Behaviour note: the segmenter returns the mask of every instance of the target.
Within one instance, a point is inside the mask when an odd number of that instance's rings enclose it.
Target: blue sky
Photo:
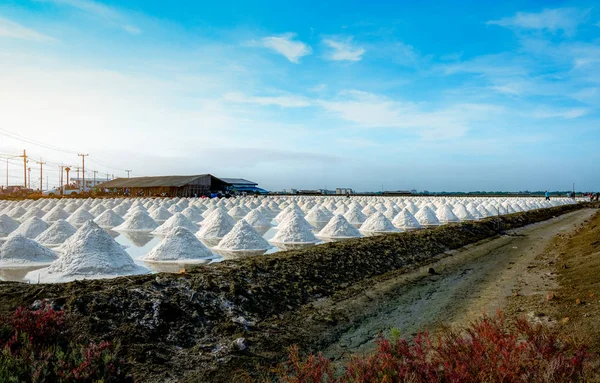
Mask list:
[[[133,169],[132,175],[211,173],[223,177],[243,177],[257,181],[267,189],[352,187],[358,190],[402,189],[453,190],[567,190],[574,181],[578,190],[600,189],[600,119],[600,11],[593,2],[523,1],[492,2],[326,1],[234,1],[229,3],[184,1],[0,0],[0,128],[46,144],[42,146],[21,142],[0,131],[0,156],[27,148],[30,155],[48,162],[49,185],[57,184],[57,163],[77,164],[76,152],[90,153],[88,169],[124,175],[123,169]],[[20,182],[17,160],[10,160],[11,181]]]

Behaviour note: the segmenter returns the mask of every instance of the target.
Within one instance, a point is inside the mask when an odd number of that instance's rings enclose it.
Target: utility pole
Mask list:
[[[109,181],[109,176],[110,174],[109,173],[105,173],[106,177],[106,181]]]
[[[96,174],[99,172],[96,170],[91,171],[93,172],[93,184],[92,184],[94,188],[96,185]]]
[[[36,163],[40,165],[40,192],[42,192],[43,186],[43,164],[47,164],[41,160],[43,159],[41,157],[39,162],[36,161]]]
[[[128,177],[126,178],[130,178],[129,175],[131,174],[129,173],[133,171],[131,170],[125,170],[127,173]]]
[[[24,188],[27,188],[27,159],[26,150],[23,151],[23,156],[22,156],[24,160]]]
[[[29,176],[28,179],[28,185],[26,186],[29,186],[25,188],[30,189],[31,189],[31,167],[30,167],[28,168],[27,168]]]
[[[71,169],[68,165],[65,169],[66,173],[66,184],[68,187],[69,183],[69,173]]]
[[[83,193],[85,193],[85,157],[90,155],[88,154],[79,154],[77,155],[82,157],[82,177],[83,189]]]

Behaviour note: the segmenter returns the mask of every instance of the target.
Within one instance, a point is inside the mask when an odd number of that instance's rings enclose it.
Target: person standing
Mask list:
[[[550,200],[550,195],[549,191],[546,190],[545,193],[545,200],[549,200],[548,201]]]

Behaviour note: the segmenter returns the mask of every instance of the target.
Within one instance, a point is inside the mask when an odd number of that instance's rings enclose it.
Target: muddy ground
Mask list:
[[[306,249],[200,267],[182,274],[161,274],[120,278],[106,281],[86,281],[55,285],[28,285],[17,283],[0,283],[0,316],[7,315],[20,305],[30,305],[43,298],[78,316],[76,333],[83,337],[116,341],[121,344],[128,371],[140,381],[188,381],[193,382],[230,381],[242,370],[251,371],[259,364],[275,363],[285,358],[285,348],[296,343],[305,351],[325,350],[330,357],[342,361],[349,352],[368,351],[377,332],[388,327],[397,327],[407,334],[443,323],[462,323],[473,315],[507,306],[513,293],[522,290],[519,277],[558,233],[566,233],[592,216],[594,210],[577,206],[565,206],[419,231],[326,244]],[[542,221],[546,222],[519,229],[523,226]]]

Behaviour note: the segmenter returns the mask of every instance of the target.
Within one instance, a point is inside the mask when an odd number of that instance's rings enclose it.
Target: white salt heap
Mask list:
[[[27,210],[21,206],[15,206],[15,207],[8,211],[7,215],[12,218],[15,219],[17,219],[27,212]]]
[[[445,223],[460,222],[460,220],[447,205],[444,205],[439,208],[438,209],[435,213],[438,219],[441,223]]]
[[[42,245],[51,246],[61,245],[76,232],[75,228],[65,220],[58,220],[52,224],[49,228],[36,237],[35,240]]]
[[[208,216],[204,222],[200,230],[196,235],[199,239],[222,239],[226,234],[230,232],[236,222],[224,211],[220,208],[217,208]]]
[[[360,237],[361,235],[359,231],[346,220],[343,216],[338,214],[333,217],[329,222],[317,235],[317,237],[326,238],[331,238],[333,239],[338,238],[342,239],[345,238]]]
[[[67,220],[69,223],[75,226],[83,225],[86,222],[94,219],[94,215],[90,214],[83,206],[79,208],[73,213],[71,215]]]
[[[434,211],[428,206],[423,206],[414,216],[422,226],[427,227],[435,226],[439,226],[440,223]]]
[[[49,226],[46,222],[35,216],[30,218],[24,222],[15,230],[9,234],[9,238],[17,235],[21,235],[26,238],[32,239],[36,237],[48,228]]]
[[[344,214],[344,218],[351,224],[359,225],[360,224],[364,223],[366,219],[366,215],[362,213],[358,206],[354,205]]]
[[[240,206],[236,206],[232,208],[227,212],[231,217],[232,217],[235,219],[240,219],[244,217],[248,212],[248,210]]]
[[[461,220],[462,221],[470,221],[475,219],[475,217],[467,210],[463,204],[458,204],[454,207],[453,211],[457,218]]]
[[[172,213],[163,207],[158,207],[158,208],[154,210],[150,213],[150,217],[157,221],[165,221],[172,217],[174,213]]]
[[[394,218],[392,222],[394,226],[400,229],[407,230],[411,230],[418,229],[422,227],[418,221],[411,213],[407,208],[403,208]]]
[[[106,210],[106,208],[101,204],[97,204],[89,210],[89,213],[95,216],[96,217],[98,216]]]
[[[250,211],[243,219],[247,222],[253,227],[258,228],[262,228],[271,226],[269,220],[257,209],[253,209],[255,210]]]
[[[216,248],[217,250],[236,251],[257,251],[266,250],[271,247],[265,239],[247,222],[243,218],[236,223],[228,234],[224,236]]]
[[[155,229],[159,226],[148,214],[145,210],[138,210],[131,215],[120,225],[114,228],[115,231],[151,231]]]
[[[59,206],[55,206],[42,217],[43,220],[50,223],[50,222],[54,222],[63,219],[63,220],[68,218],[71,215],[65,211]]]
[[[19,227],[20,223],[12,218],[11,218],[5,214],[1,214],[3,215],[0,215],[0,237],[5,237],[7,236]]]
[[[175,213],[174,215],[153,231],[152,234],[159,235],[165,235],[169,233],[174,229],[178,227],[183,227],[194,233],[198,231],[199,226],[192,222],[181,213]]]
[[[119,215],[111,209],[107,209],[94,219],[95,223],[104,228],[112,228],[124,223],[124,219]]]
[[[37,264],[47,264],[56,260],[56,256],[53,252],[34,241],[17,234],[16,236],[10,238],[4,243],[0,249],[0,267],[25,267]]]
[[[214,256],[212,252],[190,231],[184,227],[176,227],[169,232],[143,259],[148,262],[165,262],[188,263],[192,263],[205,260]]]
[[[334,216],[325,208],[320,206],[316,206],[310,210],[306,216],[305,219],[309,222],[319,223],[324,222],[329,222],[329,220]]]
[[[46,215],[46,212],[39,208],[35,207],[31,209],[30,209],[18,219],[22,222],[23,222],[33,217],[41,218]]]
[[[204,221],[201,210],[193,206],[190,206],[186,208],[180,213],[182,214],[192,222],[197,223],[197,224],[203,221]]]
[[[300,214],[294,214],[290,216],[283,222],[279,226],[276,235],[271,240],[271,242],[276,244],[280,243],[285,244],[306,244],[319,242],[311,230],[311,226]]]
[[[361,232],[370,233],[377,233],[396,232],[398,231],[391,222],[385,215],[378,211],[370,216],[361,226],[360,229]]]
[[[47,268],[33,271],[27,274],[25,279],[35,283],[39,279],[41,283],[56,282],[65,282],[80,279],[91,279],[110,278],[125,275],[147,274],[149,270],[136,264],[133,260],[117,242],[104,230],[92,221],[88,221],[61,247],[62,255]]]

